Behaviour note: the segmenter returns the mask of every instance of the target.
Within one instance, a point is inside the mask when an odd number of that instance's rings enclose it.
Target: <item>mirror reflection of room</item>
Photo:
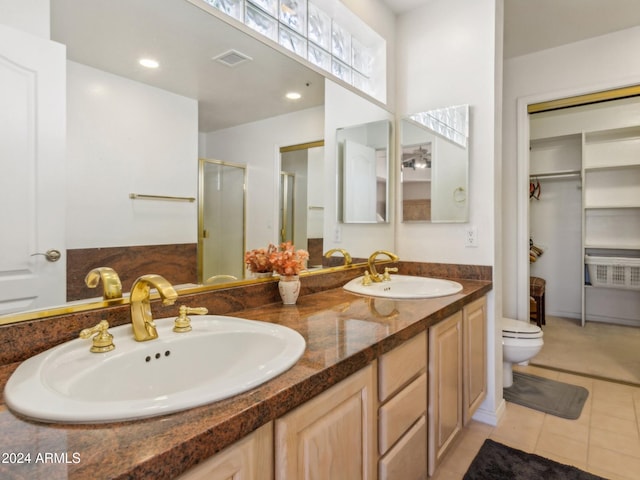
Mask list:
[[[338,159],[341,188],[341,222],[346,223],[385,223],[389,221],[388,208],[389,200],[389,153],[390,123],[386,121],[379,121],[340,129],[337,132]]]
[[[401,156],[401,210],[403,222],[463,223],[468,221],[469,213],[468,195],[469,171],[469,105],[461,105],[442,108],[412,114],[400,120]]]
[[[403,184],[402,207],[402,218],[404,222],[421,221],[431,221],[431,191],[432,169],[432,154],[433,146],[432,142],[425,142],[414,145],[402,145],[401,180]]]

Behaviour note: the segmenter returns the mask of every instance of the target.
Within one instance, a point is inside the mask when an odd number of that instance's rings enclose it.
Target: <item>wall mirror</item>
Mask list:
[[[389,150],[391,126],[390,121],[382,120],[338,129],[336,135],[338,167],[339,219],[344,223],[389,223]]]
[[[400,123],[400,157],[402,200],[401,212],[403,222],[421,222],[458,223],[467,222],[469,214],[468,195],[469,151],[469,105],[461,105],[417,113],[402,119]]]
[[[149,202],[130,200],[130,192],[158,194],[190,199],[198,196],[198,156],[246,167],[248,188],[245,200],[247,216],[258,220],[245,222],[246,249],[278,241],[278,203],[280,187],[278,147],[318,140],[324,137],[324,76],[312,66],[292,59],[282,47],[256,39],[247,27],[230,24],[204,2],[137,0],[97,1],[57,0],[51,4],[51,39],[67,46],[67,131],[77,139],[67,145],[67,183],[73,183],[74,189],[57,188],[67,211],[66,244],[60,248],[63,252],[71,248],[114,246],[144,246],[157,243],[195,244],[199,243],[197,202]],[[263,139],[269,164],[254,165],[254,154],[241,148],[259,143],[260,132],[221,143],[212,132],[227,132],[239,125],[254,125],[267,119],[299,114],[307,111],[316,129],[297,138]],[[103,308],[115,301],[102,301],[97,290],[94,298],[66,305],[64,296],[45,305],[12,310],[0,316],[1,324],[77,309]],[[316,238],[325,217],[336,218],[335,204],[325,198],[328,206],[312,204]],[[136,63],[142,54],[158,58],[161,67],[149,70]],[[303,98],[295,102],[286,101],[281,94],[292,89],[303,90]],[[101,108],[117,103],[122,106],[121,115],[103,115]],[[234,273],[223,267],[202,272],[206,278]],[[327,168],[325,185],[334,182],[335,168]],[[115,97],[119,85],[127,82],[127,96]],[[95,195],[96,189],[109,189],[109,196]],[[169,108],[163,111],[157,109],[159,97]],[[334,155],[324,152],[325,161],[335,162]],[[367,97],[350,92],[362,102],[368,102]],[[303,131],[301,123],[289,132]],[[162,120],[161,129],[150,121]],[[213,230],[201,233],[212,239]],[[239,159],[225,152],[239,152]],[[144,220],[126,223],[133,217]],[[347,241],[339,246],[351,249]],[[125,294],[130,284],[123,283]],[[91,107],[92,117],[85,115]]]

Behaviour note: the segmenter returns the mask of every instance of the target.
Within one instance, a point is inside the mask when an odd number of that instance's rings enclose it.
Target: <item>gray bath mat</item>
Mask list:
[[[502,389],[505,400],[540,411],[568,419],[577,419],[580,415],[585,402],[589,394],[586,388],[518,372],[513,372],[513,386]]]

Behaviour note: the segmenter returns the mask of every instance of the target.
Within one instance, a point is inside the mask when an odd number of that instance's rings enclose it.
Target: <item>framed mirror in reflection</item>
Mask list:
[[[469,214],[468,195],[469,150],[469,105],[461,105],[423,112],[411,115],[401,120],[400,137],[400,161],[402,192],[401,197],[402,204],[401,209],[403,222],[463,223],[468,221]]]
[[[336,134],[337,154],[339,178],[339,219],[344,223],[387,223],[389,219],[389,149],[391,126],[389,121],[383,120],[339,129]]]
[[[278,147],[314,141],[325,137],[324,76],[309,64],[295,60],[282,48],[265,39],[259,40],[245,27],[207,9],[181,0],[158,2],[154,0],[57,0],[51,3],[51,39],[67,48],[26,33],[15,41],[4,42],[3,57],[14,60],[21,54],[11,44],[45,53],[45,65],[23,65],[38,76],[38,85],[47,85],[48,92],[32,92],[19,71],[1,91],[15,108],[28,104],[29,97],[43,100],[35,105],[32,118],[49,118],[50,122],[22,135],[0,134],[2,146],[10,145],[17,153],[4,158],[23,158],[18,151],[46,152],[48,156],[34,156],[9,182],[16,187],[0,194],[3,203],[15,206],[6,222],[14,240],[2,242],[3,254],[0,266],[0,323],[11,323],[12,318],[41,318],[51,308],[100,308],[123,300],[102,300],[100,287],[88,288],[84,276],[95,267],[112,267],[120,276],[124,299],[132,283],[140,275],[156,272],[179,287],[192,288],[209,278],[228,275],[239,278],[247,272],[219,270],[198,271],[198,202],[197,174],[199,157],[216,159],[246,168],[246,244],[237,250],[261,247],[278,241],[280,175]],[[150,70],[137,63],[142,54],[153,57],[160,66]],[[45,256],[31,256],[54,249],[63,252],[59,262],[48,262]],[[231,67],[223,61],[230,52],[234,59],[239,51],[246,60]],[[295,102],[285,99],[285,92],[298,89],[303,97]],[[50,144],[29,143],[30,132],[33,138],[58,139]],[[20,116],[8,109],[1,115],[10,123]],[[55,232],[47,239],[40,234],[55,227]],[[35,182],[29,172],[43,175]],[[41,185],[41,189],[23,188],[27,185]],[[215,229],[208,229],[209,238],[217,234]],[[312,214],[328,215],[320,209]]]

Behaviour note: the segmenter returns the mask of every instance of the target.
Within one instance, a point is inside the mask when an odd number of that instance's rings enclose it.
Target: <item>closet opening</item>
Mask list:
[[[528,221],[528,275],[545,280],[545,347],[530,363],[538,365],[631,383],[640,384],[640,361],[635,353],[640,342],[640,120],[640,85],[627,88],[529,105],[527,109],[529,124],[528,174],[529,178]],[[530,318],[537,313],[535,302],[528,302]]]

